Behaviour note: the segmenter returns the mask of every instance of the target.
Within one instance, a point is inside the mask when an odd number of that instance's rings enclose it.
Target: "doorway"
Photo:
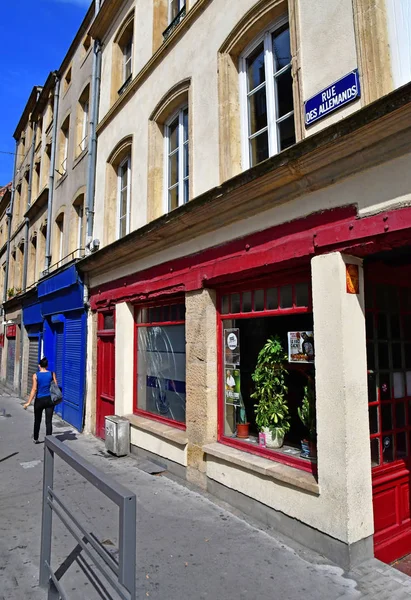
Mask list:
[[[97,351],[97,395],[96,418],[96,436],[105,440],[105,417],[115,414],[115,317],[114,310],[98,312]]]

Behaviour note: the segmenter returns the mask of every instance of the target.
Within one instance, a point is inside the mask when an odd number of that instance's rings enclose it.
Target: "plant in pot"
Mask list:
[[[255,391],[250,396],[259,402],[255,405],[255,415],[257,427],[265,434],[267,447],[276,448],[282,447],[285,434],[290,430],[290,416],[286,397],[288,390],[286,383],[287,370],[285,366],[288,357],[283,348],[280,338],[272,335],[267,341],[259,353],[255,370],[252,376],[255,386]]]
[[[237,434],[238,439],[247,439],[249,436],[249,423],[247,420],[245,408],[242,403],[238,408]]]
[[[302,457],[307,458],[316,458],[317,453],[316,448],[316,413],[315,390],[314,382],[312,377],[308,376],[308,380],[307,384],[304,388],[304,394],[301,407],[298,407],[298,413],[301,421],[308,431],[308,439],[301,440],[302,452]]]

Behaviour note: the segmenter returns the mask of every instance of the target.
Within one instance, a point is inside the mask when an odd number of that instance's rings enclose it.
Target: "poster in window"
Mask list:
[[[229,328],[224,330],[224,341],[225,363],[227,364],[236,366],[240,364],[240,333],[238,328]]]
[[[241,382],[240,373],[240,369],[232,369],[226,367],[225,372],[225,390],[226,402],[234,404],[240,404]]]
[[[288,332],[288,352],[289,362],[294,363],[314,363],[314,336],[312,331],[298,331],[296,332]]]
[[[359,294],[359,269],[358,265],[352,264],[346,264],[346,290],[348,294]]]

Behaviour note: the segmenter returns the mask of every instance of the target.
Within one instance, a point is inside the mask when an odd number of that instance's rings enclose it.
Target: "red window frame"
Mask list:
[[[245,319],[266,317],[285,316],[295,314],[312,314],[312,299],[310,274],[306,270],[292,275],[274,275],[249,282],[239,283],[219,288],[217,298],[217,346],[218,358],[217,362],[218,370],[218,441],[223,444],[256,455],[311,473],[317,473],[317,465],[306,459],[287,455],[278,451],[248,444],[235,438],[228,437],[224,434],[225,404],[225,396],[223,380],[224,365],[223,330],[223,321],[229,319]],[[264,289],[264,310],[259,311],[251,310],[250,312],[222,313],[222,302],[225,295],[235,293],[251,292],[252,308],[254,308],[255,291]],[[294,287],[299,284],[308,284],[308,307],[296,307],[296,292]],[[292,285],[292,308],[280,308],[280,288],[287,285]],[[277,288],[278,308],[274,309],[267,309],[267,289]],[[242,307],[242,296],[240,296],[240,312]]]
[[[164,306],[179,305],[183,304],[185,307],[185,297],[175,297],[171,299],[167,299],[134,305],[134,393],[134,414],[142,416],[171,426],[181,430],[186,430],[186,423],[182,423],[138,408],[137,378],[138,376],[138,328],[143,327],[185,325],[186,320],[178,320],[172,321],[162,320],[138,323],[138,315],[139,311],[152,308],[159,308],[162,312]]]

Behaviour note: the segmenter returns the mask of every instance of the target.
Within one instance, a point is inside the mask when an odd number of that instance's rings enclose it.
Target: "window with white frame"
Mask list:
[[[168,22],[169,24],[175,20],[173,19],[176,19],[180,12],[180,11],[184,9],[186,4],[186,0],[169,0],[168,13]]]
[[[133,46],[132,41],[132,34],[129,39],[126,43],[123,48],[123,83],[128,81],[132,74],[132,50]]]
[[[167,211],[170,211],[188,202],[189,198],[189,136],[188,113],[188,107],[182,107],[166,124],[165,132],[166,150],[165,155],[167,160],[165,172],[166,180],[166,201]]]
[[[117,211],[118,217],[118,227],[117,236],[119,240],[130,232],[130,205],[131,171],[131,160],[129,156],[123,161],[122,161],[118,169],[118,207]]]
[[[88,99],[82,103],[82,130],[81,134],[80,151],[84,151],[86,147],[88,134],[88,130],[89,108],[89,104]]]
[[[268,30],[250,46],[246,50],[240,59],[240,77],[242,144],[243,163],[245,169],[249,168],[287,148],[295,143],[295,133],[293,91],[291,67],[290,34],[288,22],[286,16],[272,28]]]
[[[61,214],[59,218],[56,221],[57,242],[57,246],[56,250],[57,250],[58,262],[62,261],[63,257],[64,247],[64,214]]]

